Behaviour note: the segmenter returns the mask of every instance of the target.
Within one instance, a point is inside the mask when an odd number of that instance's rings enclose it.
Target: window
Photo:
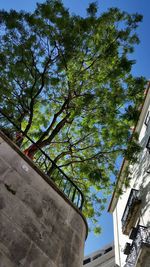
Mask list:
[[[145,121],[146,122],[144,122],[147,127],[150,120],[150,112],[149,110],[146,116]]]
[[[149,154],[150,152],[150,136],[146,145],[147,150],[148,148]]]
[[[140,209],[141,201],[140,194],[139,190],[133,189],[132,187],[126,206],[121,220],[122,222],[122,228],[123,234],[128,235],[129,235],[130,232],[132,227],[134,227],[135,223],[138,218]]]
[[[130,234],[129,239],[130,239],[134,240],[137,235],[138,228],[133,227]]]
[[[129,255],[131,250],[131,244],[130,243],[126,243],[124,250],[124,254],[127,255]]]
[[[104,253],[105,254],[112,250],[112,247],[110,247],[106,249]]]
[[[83,265],[86,265],[88,263],[92,261],[90,260],[92,259],[88,258],[83,261]]]
[[[103,253],[100,253],[96,255],[93,257],[93,260],[95,260],[103,255],[101,254]]]

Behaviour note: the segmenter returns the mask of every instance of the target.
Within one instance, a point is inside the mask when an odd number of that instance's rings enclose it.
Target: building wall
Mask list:
[[[115,265],[114,247],[114,245],[113,244],[109,244],[101,249],[89,255],[84,258],[83,266],[86,267],[114,267]],[[91,262],[88,262],[89,261]]]
[[[135,227],[138,223],[143,226],[150,227],[150,175],[147,171],[150,165],[150,153],[146,147],[150,134],[150,119],[147,127],[145,124],[145,120],[147,115],[150,110],[150,92],[149,92],[146,99],[140,118],[136,131],[138,131],[139,135],[139,141],[142,147],[142,151],[139,155],[138,162],[130,167],[131,175],[132,178],[130,182],[130,187],[126,189],[123,187],[123,194],[119,198],[115,207],[113,211],[114,235],[115,243],[115,252],[116,264],[121,267],[125,265],[126,255],[124,254],[124,250],[126,242],[130,243],[133,241],[129,239],[129,236],[122,233],[122,224],[121,220],[132,188],[139,190],[139,194],[141,201],[141,205],[139,214],[135,223]],[[150,261],[148,265],[150,267]]]
[[[66,198],[55,186],[51,181],[49,183],[43,178],[47,178],[36,168],[33,163],[22,154],[15,145],[2,134],[0,140],[0,267],[79,267],[82,265],[84,244],[87,228],[85,220],[82,215]]]

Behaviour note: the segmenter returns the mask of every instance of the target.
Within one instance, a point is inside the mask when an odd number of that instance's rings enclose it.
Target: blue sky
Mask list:
[[[149,27],[150,1],[146,0],[98,0],[99,8],[100,13],[106,10],[111,7],[117,7],[121,9],[130,13],[134,13],[138,12],[144,16],[143,21],[140,26],[138,30],[138,34],[141,41],[140,45],[136,46],[134,54],[133,53],[132,58],[136,60],[136,64],[134,66],[132,71],[134,75],[139,76],[144,76],[148,79],[150,79],[150,72],[149,74],[150,66],[150,48],[149,50],[150,40]],[[100,219],[100,223],[103,229],[102,234],[98,237],[94,236],[94,234],[90,233],[87,239],[85,246],[85,255],[86,255],[100,248],[104,245],[112,241],[113,239],[113,233],[112,216],[105,211]],[[35,7],[37,2],[43,2],[43,0],[27,0],[23,1],[19,0],[0,0],[0,9],[4,9],[8,10],[11,9],[32,11]],[[87,0],[63,0],[65,6],[69,8],[71,12],[84,16],[86,13],[86,8],[91,1]]]

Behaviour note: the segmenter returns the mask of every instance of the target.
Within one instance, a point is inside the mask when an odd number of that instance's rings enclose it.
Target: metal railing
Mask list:
[[[150,232],[148,228],[140,225],[138,225],[137,229],[137,233],[135,238],[131,246],[130,252],[126,259],[126,263],[124,267],[135,267],[140,251],[141,250],[143,245],[147,245],[150,246]]]
[[[84,199],[83,193],[81,191],[71,179],[65,174],[49,156],[46,152],[47,151],[46,147],[45,149],[41,149],[32,139],[21,130],[19,128],[11,119],[0,110],[1,115],[0,122],[0,130],[10,138],[18,147],[25,155],[25,151],[32,145],[37,148],[37,151],[32,159],[39,169],[43,171],[57,186],[67,197],[79,210],[82,210]],[[22,138],[15,138],[19,136]],[[51,174],[50,170],[52,170]]]
[[[130,213],[133,206],[136,201],[140,201],[139,196],[139,191],[135,189],[131,189],[131,190],[126,206],[121,220],[122,224],[122,228],[124,228],[126,225],[129,214]]]

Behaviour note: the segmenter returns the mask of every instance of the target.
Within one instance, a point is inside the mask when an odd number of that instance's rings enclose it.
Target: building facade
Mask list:
[[[134,164],[129,164],[125,159],[123,162],[117,184],[117,188],[123,189],[123,194],[119,197],[116,190],[114,191],[109,208],[109,212],[113,213],[114,231],[115,257],[115,262],[117,266],[122,267],[150,267],[150,83],[147,89],[143,106],[142,105],[140,116],[137,124],[135,130],[139,135],[139,142],[142,148],[142,149],[138,157],[138,161]],[[130,170],[131,174],[130,185],[127,189],[123,187],[123,181],[125,178],[125,168],[129,165]]]
[[[88,267],[114,267],[115,265],[115,261],[114,246],[113,244],[109,244],[101,249],[85,257],[83,262],[83,266]]]

